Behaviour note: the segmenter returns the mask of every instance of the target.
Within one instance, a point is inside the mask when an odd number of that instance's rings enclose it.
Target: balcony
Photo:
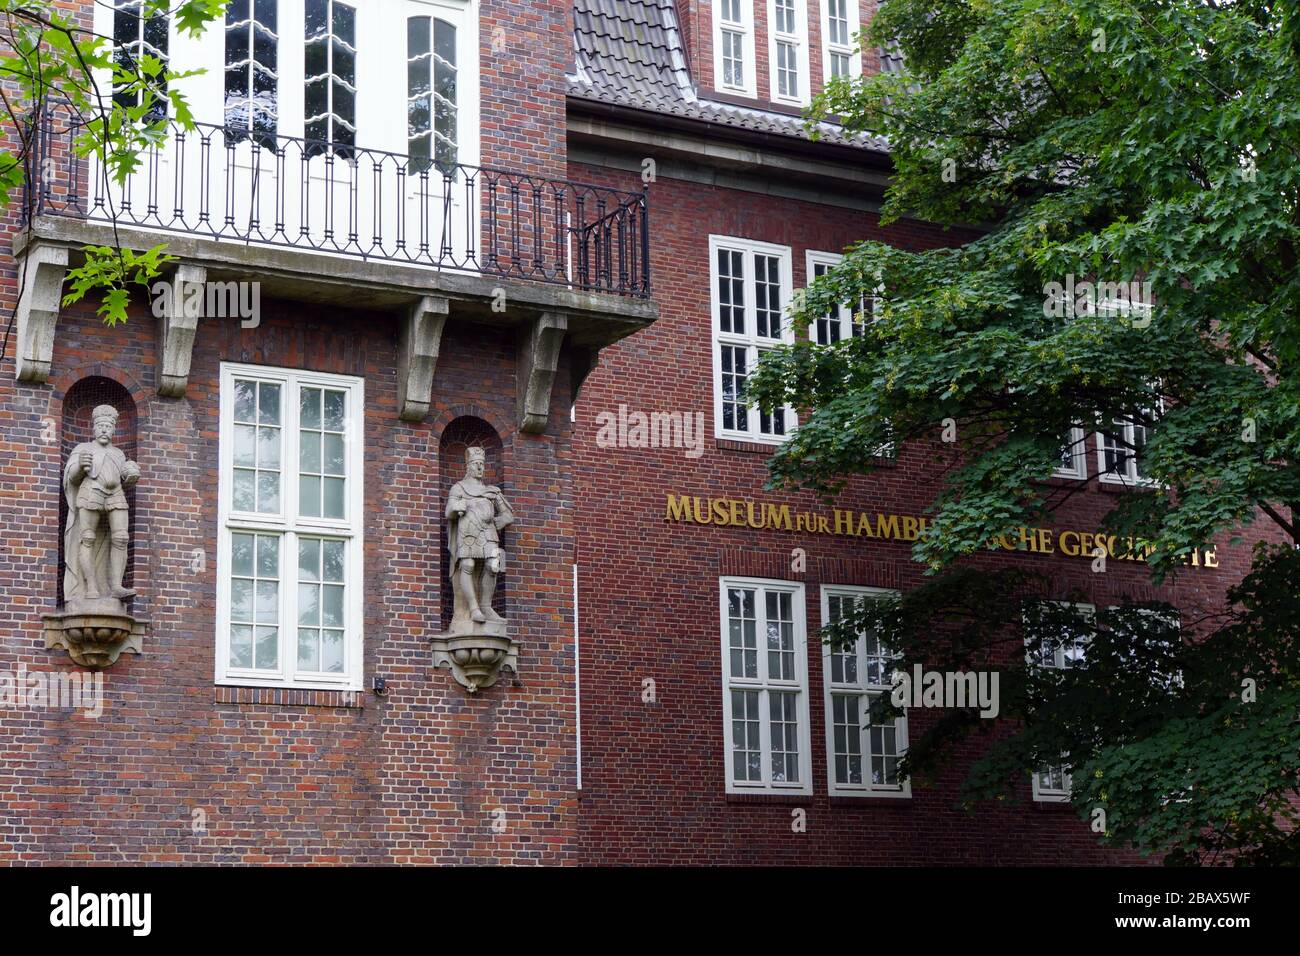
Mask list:
[[[651,323],[657,315],[650,294],[647,194],[485,167],[435,164],[426,158],[206,124],[188,130],[171,122],[165,140],[141,153],[139,166],[120,184],[111,180],[99,158],[80,159],[72,148],[78,129],[65,110],[46,104],[33,126],[24,210],[26,229],[15,238],[14,253],[34,268],[19,309],[19,378],[45,381],[62,278],[85,244],[145,249],[163,242],[177,263],[176,281],[258,281],[265,296],[449,318],[453,321],[519,328],[527,341],[535,341],[543,325],[593,364],[597,350]],[[161,394],[184,394],[184,373],[163,360]]]

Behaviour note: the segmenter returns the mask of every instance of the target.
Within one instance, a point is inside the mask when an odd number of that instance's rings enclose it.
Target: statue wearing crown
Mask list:
[[[515,522],[515,517],[499,487],[485,483],[486,457],[482,447],[469,447],[466,452],[466,475],[451,488],[445,510],[447,523],[448,569],[453,591],[453,614],[448,630],[434,638],[436,663],[450,666],[457,680],[473,692],[493,684],[501,667],[514,667],[515,645],[507,633],[507,621],[491,607],[498,579],[504,569],[505,553],[501,545],[501,531]]]

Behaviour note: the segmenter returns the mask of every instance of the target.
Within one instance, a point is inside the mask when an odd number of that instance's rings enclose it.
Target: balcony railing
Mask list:
[[[650,292],[647,194],[468,165],[438,166],[427,160],[379,150],[345,146],[203,124],[189,131],[171,122],[165,142],[142,153],[139,167],[120,184],[110,180],[100,160],[77,158],[72,147],[78,129],[63,110],[46,106],[34,131],[25,207],[28,215],[82,218],[147,230],[201,236],[234,243],[284,247],[562,285],[577,290],[647,299]]]

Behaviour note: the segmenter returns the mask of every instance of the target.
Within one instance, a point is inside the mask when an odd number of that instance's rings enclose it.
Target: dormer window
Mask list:
[[[754,59],[754,33],[752,0],[715,0],[714,17],[715,84],[718,90],[755,96]]]

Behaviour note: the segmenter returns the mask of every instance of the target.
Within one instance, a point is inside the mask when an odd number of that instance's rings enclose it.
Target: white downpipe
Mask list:
[[[580,666],[578,592],[578,565],[574,562],[572,583],[573,589],[573,630],[575,693],[575,719],[576,741],[577,778],[577,790],[582,791],[582,756]]]

